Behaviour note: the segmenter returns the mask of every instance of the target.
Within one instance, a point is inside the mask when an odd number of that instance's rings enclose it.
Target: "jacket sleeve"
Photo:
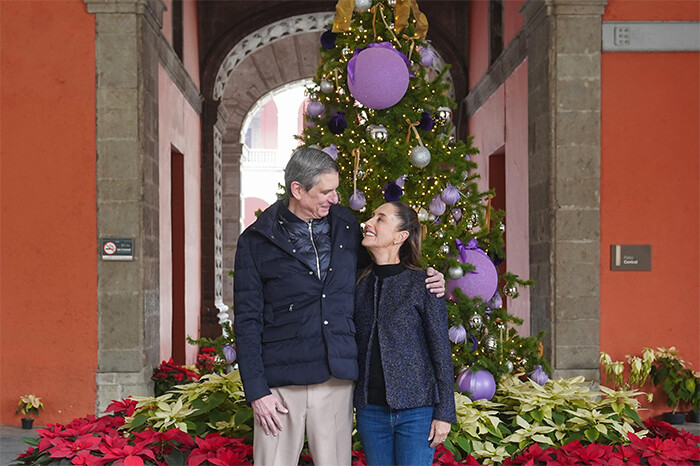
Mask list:
[[[435,405],[433,419],[449,422],[456,422],[456,416],[454,394],[453,365],[451,357],[451,349],[448,334],[448,324],[446,304],[442,298],[437,298],[425,288],[424,294],[425,298],[424,305],[423,321],[428,347],[435,372],[439,397],[439,403]]]
[[[247,235],[242,235],[239,239],[235,259],[234,288],[234,329],[239,368],[247,402],[249,403],[271,393],[266,380],[263,363],[262,354],[263,314],[264,303],[262,281],[252,257],[250,239]]]

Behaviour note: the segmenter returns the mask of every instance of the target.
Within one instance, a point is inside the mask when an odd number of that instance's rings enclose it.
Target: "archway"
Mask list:
[[[319,35],[333,19],[333,12],[317,12],[286,18],[255,30],[231,46],[218,63],[210,63],[203,74],[210,77],[209,84],[205,84],[205,111],[203,121],[202,182],[202,289],[203,309],[217,309],[220,323],[228,319],[228,304],[232,303],[232,279],[226,273],[233,268],[236,241],[240,232],[241,189],[240,168],[243,145],[240,139],[240,133],[244,118],[255,103],[265,94],[288,83],[314,77],[319,60]],[[445,64],[437,46],[433,67],[440,70]],[[202,335],[213,335],[218,329],[202,326]],[[448,73],[446,80],[455,99],[452,73]]]

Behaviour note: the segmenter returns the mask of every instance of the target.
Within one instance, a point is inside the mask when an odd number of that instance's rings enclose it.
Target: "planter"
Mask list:
[[[21,425],[23,429],[32,429],[33,425],[33,419],[31,418],[22,418],[21,421]]]
[[[691,422],[696,423],[700,423],[700,410],[696,410],[698,411],[691,411],[688,416],[688,421]]]
[[[684,424],[687,413],[681,412],[665,412],[662,416],[663,421],[667,422],[670,424]]]

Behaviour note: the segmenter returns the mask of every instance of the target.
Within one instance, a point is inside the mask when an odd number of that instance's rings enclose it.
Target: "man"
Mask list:
[[[359,225],[351,211],[338,205],[338,166],[328,155],[315,148],[300,148],[293,154],[285,170],[285,182],[288,198],[277,202],[264,211],[254,223],[241,234],[236,251],[234,283],[234,325],[239,366],[246,397],[254,412],[254,461],[256,465],[297,465],[305,433],[316,465],[351,465],[352,403],[353,387],[358,375],[357,351],[353,318],[354,293],[358,256],[361,264],[369,264],[367,253],[361,245],[362,237]],[[432,291],[440,294],[444,292],[444,276],[438,274],[427,280]]]

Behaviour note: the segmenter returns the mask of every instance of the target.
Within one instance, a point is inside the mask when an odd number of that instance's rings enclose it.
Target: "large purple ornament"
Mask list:
[[[460,196],[460,191],[452,185],[448,183],[446,188],[444,188],[441,194],[441,198],[446,204],[450,205],[454,204],[459,200]]]
[[[347,127],[347,123],[345,119],[344,112],[337,112],[331,117],[328,123],[329,130],[334,134],[338,135],[342,134]]]
[[[349,60],[347,67],[347,81],[349,90],[353,97],[363,105],[373,109],[385,109],[393,106],[401,100],[407,91],[409,80],[409,70],[405,60],[405,56],[395,49],[388,42],[379,44],[372,44],[367,48],[355,52],[354,56]]]
[[[496,387],[495,379],[491,373],[485,370],[480,370],[474,373],[469,368],[459,374],[456,381],[459,390],[463,392],[470,392],[469,398],[473,401],[480,399],[490,400],[495,395]]]
[[[463,325],[459,324],[461,325],[449,327],[448,334],[449,338],[453,343],[458,344],[466,341],[467,335],[466,331]]]
[[[474,266],[475,270],[470,272],[466,272],[462,278],[447,281],[447,291],[449,298],[455,299],[454,290],[458,288],[467,296],[472,299],[477,297],[485,301],[490,300],[496,291],[498,283],[498,276],[496,268],[491,260],[478,246],[476,239],[470,240],[467,245],[458,239],[455,240],[460,254],[458,259],[463,263],[468,263]]]
[[[330,145],[322,149],[322,151],[328,154],[334,161],[337,160],[338,156],[338,149],[336,145],[334,144],[330,144]]]
[[[321,34],[320,41],[323,48],[329,50],[335,48],[336,42],[337,34],[332,32],[331,30],[327,30]]]

